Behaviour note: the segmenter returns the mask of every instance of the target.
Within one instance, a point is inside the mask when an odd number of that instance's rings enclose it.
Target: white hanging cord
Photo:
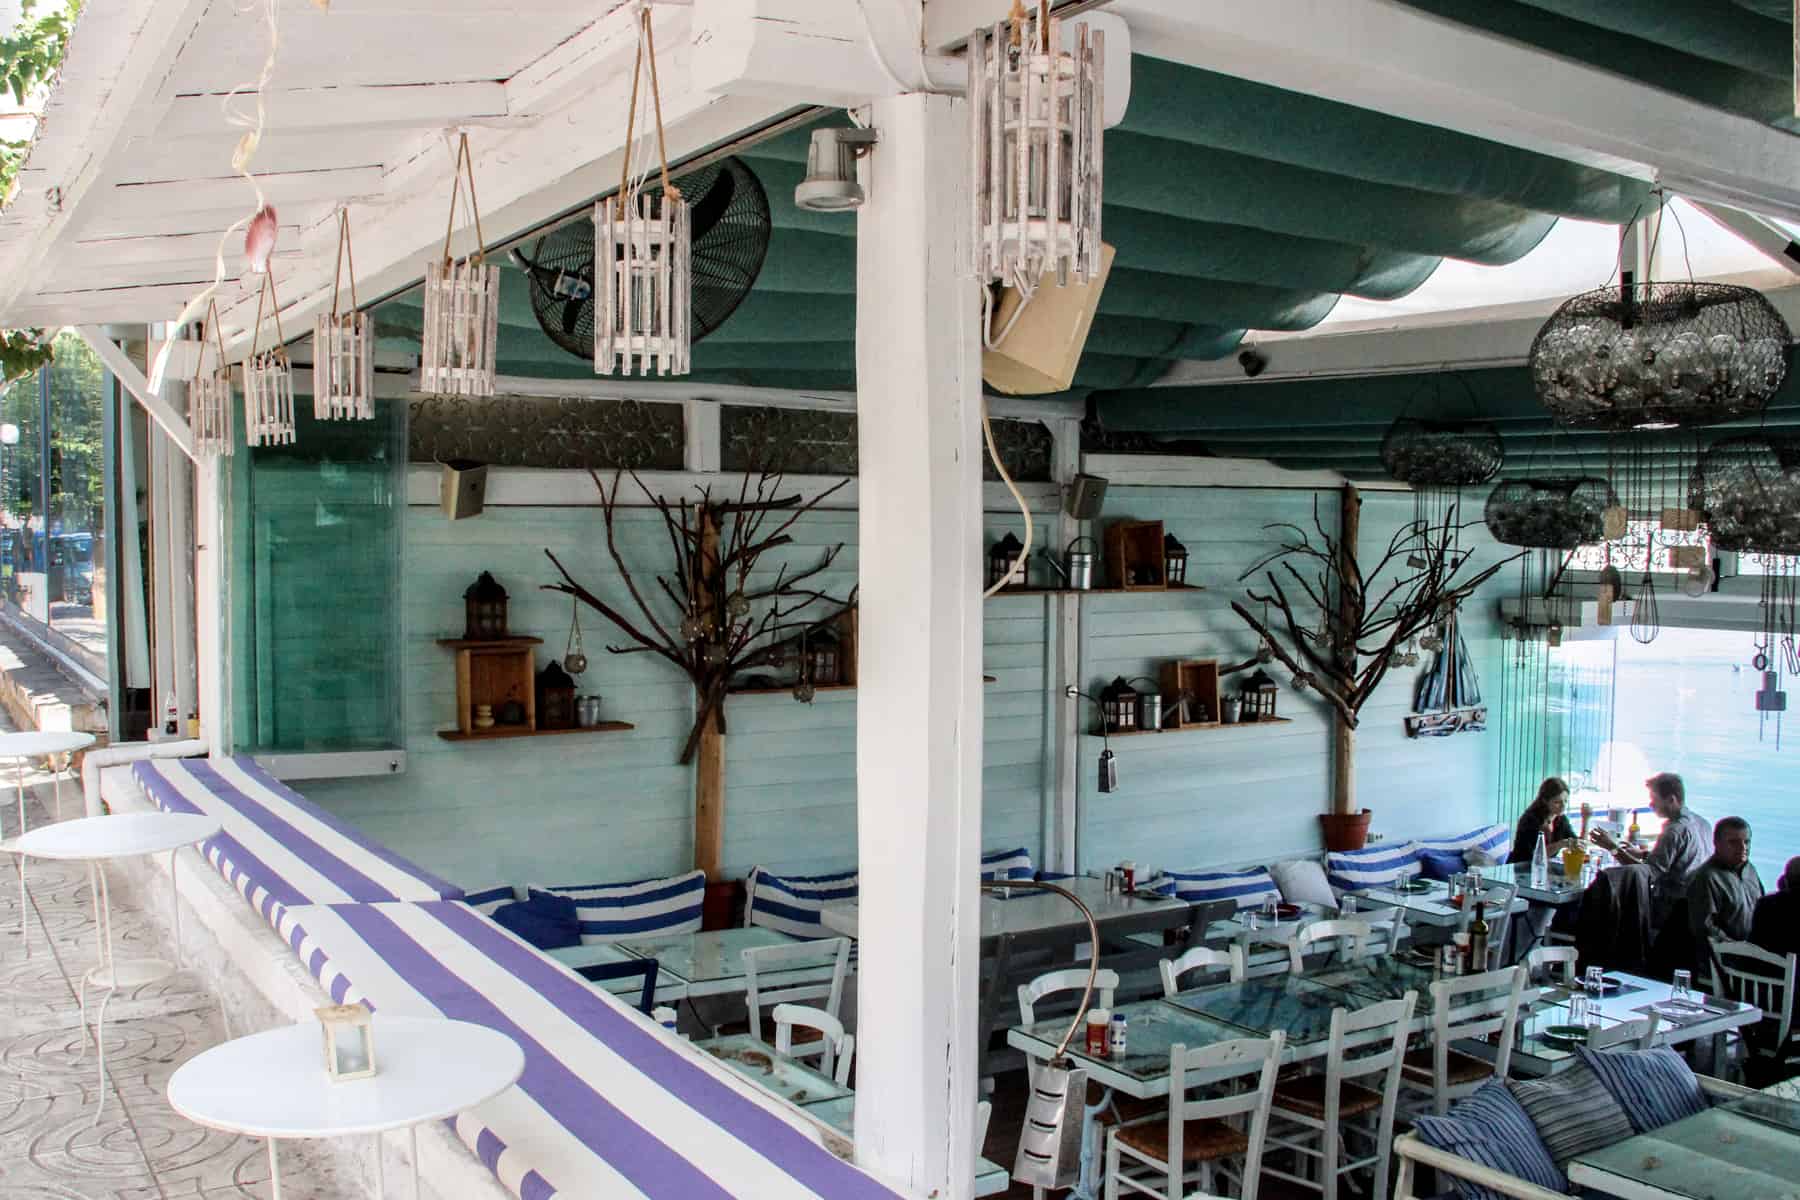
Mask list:
[[[266,207],[265,196],[250,168],[264,130],[265,111],[263,94],[276,62],[279,45],[278,0],[264,0],[264,18],[268,31],[268,50],[254,85],[239,85],[222,97],[221,106],[228,126],[245,129],[232,154],[232,169],[251,184],[256,203],[248,214],[234,222],[221,233],[215,252],[215,274],[211,283],[187,303],[169,327],[169,337],[157,351],[147,384],[152,395],[160,393],[177,332],[201,313],[223,285],[226,272],[225,255],[227,244]],[[239,95],[251,89],[256,97],[254,117],[238,111],[232,103]],[[245,7],[238,12],[250,11]]]
[[[982,395],[982,425],[987,449],[998,473],[1012,495],[1019,508],[1024,520],[1024,536],[1022,550],[1010,568],[983,593],[984,600],[1002,589],[1013,576],[1019,572],[1028,559],[1032,548],[1034,532],[1033,518],[1028,505],[1010,475],[997,449],[989,417],[987,397]]]
[[[993,297],[991,288],[983,285],[982,292],[983,317],[982,322],[983,343],[986,349],[996,352],[1009,336],[1025,310],[1035,297],[1035,287],[1015,285],[1015,290],[1019,292],[1021,299],[1018,307],[997,334],[992,329]]]

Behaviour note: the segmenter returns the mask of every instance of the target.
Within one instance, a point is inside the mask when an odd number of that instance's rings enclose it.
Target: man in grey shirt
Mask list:
[[[1710,823],[1685,807],[1685,787],[1680,775],[1664,772],[1646,780],[1651,809],[1664,820],[1663,830],[1648,852],[1619,843],[1603,831],[1594,831],[1594,840],[1617,855],[1622,863],[1644,863],[1651,874],[1653,928],[1660,929],[1677,901],[1686,896],[1689,879],[1712,852],[1712,833]]]
[[[1695,872],[1688,889],[1689,923],[1697,944],[1713,941],[1743,941],[1749,937],[1754,908],[1764,895],[1763,885],[1749,858],[1751,834],[1747,821],[1734,816],[1720,820],[1714,830],[1714,854]]]

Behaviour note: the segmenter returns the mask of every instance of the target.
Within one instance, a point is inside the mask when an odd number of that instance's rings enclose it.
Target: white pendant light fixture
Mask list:
[[[231,372],[225,362],[223,342],[216,302],[209,302],[205,331],[213,334],[218,351],[218,361],[210,372],[205,366],[206,340],[204,336],[199,341],[195,372],[188,385],[188,417],[197,455],[216,456],[231,455],[235,449],[231,418],[232,400]]]
[[[321,314],[315,319],[313,385],[314,417],[320,420],[367,420],[373,418],[373,374],[374,340],[369,314],[359,311],[350,241],[347,210],[340,210],[340,237],[332,305],[328,314]],[[339,312],[339,287],[346,264],[350,275],[351,310]]]
[[[1077,30],[1073,50],[1062,50],[1061,22],[1049,16],[1049,0],[1039,0],[1032,14],[1017,0],[1008,19],[973,34],[968,49],[973,212],[973,265],[976,278],[1016,288],[1027,295],[1052,271],[1060,287],[1073,278],[1085,284],[1101,274],[1101,227],[1104,34],[1084,25]]]
[[[272,272],[264,273],[250,355],[243,364],[246,443],[252,447],[293,444],[296,438],[292,366],[286,351],[279,316]],[[273,347],[263,352],[259,348],[265,300],[274,319],[276,335]]]
[[[425,282],[421,368],[421,390],[430,394],[449,396],[492,396],[495,387],[499,293],[499,268],[486,263],[467,135],[460,134],[449,219],[442,255],[428,265]],[[465,259],[452,258],[451,243],[461,185],[466,177],[476,242],[475,250]]]
[[[596,259],[595,370],[597,374],[629,373],[686,375],[690,369],[690,231],[688,205],[669,180],[649,4],[637,0],[638,42],[627,131],[625,161],[618,194],[597,202],[594,211]],[[660,187],[648,187],[653,164],[636,150],[635,137],[644,62],[649,61],[649,98],[654,114]]]

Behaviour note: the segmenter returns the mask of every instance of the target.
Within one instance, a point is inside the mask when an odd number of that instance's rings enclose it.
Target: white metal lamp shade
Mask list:
[[[596,374],[631,373],[635,365],[638,374],[684,375],[690,371],[690,231],[688,207],[677,189],[669,188],[657,195],[646,189],[623,203],[608,198],[595,204],[596,262],[610,265],[610,271],[597,271],[595,366]]]
[[[427,393],[454,396],[492,396],[495,388],[500,269],[475,258],[459,260],[436,260],[429,265],[425,282],[421,387]]]
[[[370,318],[366,313],[353,311],[339,314],[320,314],[316,320],[313,344],[314,358],[313,400],[315,418],[322,420],[367,420],[373,418],[373,369],[374,341]]]
[[[254,355],[244,361],[243,371],[246,441],[249,446],[292,445],[296,439],[292,365],[284,349],[279,347]]]
[[[1083,26],[1078,32],[1073,53],[1062,51],[1060,21],[1048,17],[1048,5],[1041,0],[1034,14],[973,33],[968,51],[975,277],[1028,291],[1053,270],[1060,286],[1072,276],[1084,284],[1101,272],[1103,33]]]

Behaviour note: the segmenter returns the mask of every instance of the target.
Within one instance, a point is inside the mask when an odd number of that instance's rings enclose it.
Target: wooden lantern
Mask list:
[[[842,644],[838,636],[827,628],[809,635],[806,644],[806,659],[805,666],[810,682],[816,687],[842,684]]]
[[[427,394],[453,396],[492,396],[495,390],[500,269],[486,262],[467,134],[459,136],[451,203],[452,225],[447,230],[442,253],[428,264],[424,283],[420,389]],[[475,231],[475,249],[466,259],[452,257],[451,237],[459,192],[465,178],[469,189],[469,203]]]
[[[1171,534],[1164,534],[1164,545],[1165,582],[1170,587],[1185,585],[1189,556],[1188,548]]]
[[[1242,721],[1247,722],[1274,719],[1276,715],[1276,697],[1279,689],[1274,680],[1260,669],[1241,685],[1239,694],[1242,702]]]
[[[987,585],[991,587],[1004,579],[1006,589],[1026,587],[1028,582],[1027,564],[1020,558],[1025,548],[1016,535],[1009,532],[1001,540],[995,543],[988,553],[987,564]]]
[[[287,354],[279,314],[279,303],[274,290],[273,273],[264,273],[250,355],[242,365],[246,442],[251,447],[294,444],[296,429],[292,365]],[[265,302],[273,317],[276,332],[274,344],[267,350],[258,349]]]
[[[1129,733],[1138,731],[1139,695],[1122,676],[1117,678],[1100,693],[1100,704],[1105,732],[1110,733]]]
[[[372,1012],[365,1004],[323,1006],[314,1010],[323,1030],[326,1071],[330,1080],[335,1083],[372,1077],[377,1073],[372,1030]]]
[[[484,571],[464,593],[466,616],[465,640],[494,640],[507,638],[507,615],[508,593],[489,572]]]
[[[576,727],[575,681],[556,660],[552,660],[536,675],[536,705],[537,727],[541,729],[567,729]]]

